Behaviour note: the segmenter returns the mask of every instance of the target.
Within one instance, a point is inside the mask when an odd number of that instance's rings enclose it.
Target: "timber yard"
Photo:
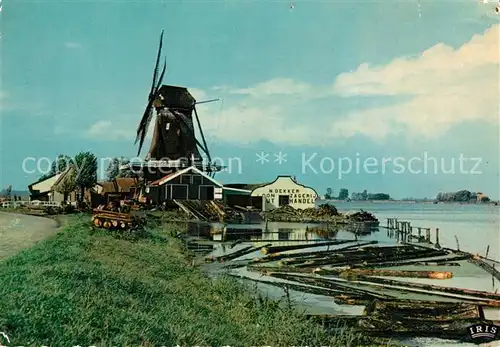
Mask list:
[[[292,174],[269,178],[268,182],[223,184],[215,179],[215,174],[225,168],[213,164],[196,108],[197,104],[214,101],[196,101],[187,88],[162,84],[166,66],[160,69],[161,45],[160,41],[148,103],[138,127],[136,138],[140,155],[150,122],[154,123],[152,142],[143,162],[133,162],[121,166],[119,170],[132,170],[138,177],[119,178],[111,182],[98,182],[84,197],[75,192],[74,199],[80,201],[76,208],[84,212],[89,233],[103,232],[141,238],[150,223],[176,225],[183,231],[173,236],[181,241],[191,257],[192,262],[210,277],[228,276],[285,305],[295,305],[306,311],[303,319],[315,322],[334,335],[341,329],[348,329],[377,341],[389,338],[398,343],[407,343],[414,338],[436,338],[462,342],[471,342],[470,327],[494,327],[500,320],[500,296],[497,292],[500,279],[499,262],[488,258],[488,254],[473,254],[460,249],[458,239],[456,250],[440,245],[440,230],[428,225],[413,225],[396,217],[380,220],[365,210],[342,214],[332,204],[322,203],[316,190],[300,183]],[[54,188],[71,178],[74,168],[67,169],[30,185],[30,192],[37,205],[29,203],[16,211],[43,216],[61,214],[68,206],[59,204],[74,197],[63,196]],[[492,341],[497,333],[478,330],[476,341]],[[198,127],[199,139],[195,135],[194,126]],[[462,278],[475,278],[470,284]]]

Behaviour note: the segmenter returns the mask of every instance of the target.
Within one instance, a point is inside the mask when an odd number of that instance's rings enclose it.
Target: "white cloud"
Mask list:
[[[230,89],[228,93],[234,94],[238,94],[249,95],[258,97],[262,96],[279,95],[287,95],[302,94],[310,92],[313,88],[312,86],[306,83],[296,81],[292,79],[284,78],[277,78],[266,82],[260,83],[248,88],[238,89]],[[225,88],[223,87],[217,87],[220,88]]]
[[[205,110],[218,128],[206,128],[209,133],[221,140],[247,142],[263,139],[277,143],[299,145],[305,144],[320,145],[329,143],[332,138],[348,138],[360,133],[381,142],[391,134],[404,132],[410,136],[436,137],[443,134],[455,124],[467,121],[488,122],[498,127],[500,91],[499,70],[500,66],[499,25],[495,25],[482,34],[477,35],[457,49],[439,43],[414,58],[398,58],[384,66],[372,66],[366,63],[360,65],[356,71],[341,74],[335,80],[332,87],[311,85],[287,79],[276,79],[243,89],[232,89],[225,86],[215,89],[230,94],[246,94],[249,98],[228,105],[226,109],[219,111],[214,108]],[[406,98],[389,106],[358,110],[347,113],[326,114],[327,118],[313,113],[308,109],[315,98],[335,95],[347,97],[368,96],[401,96]],[[266,96],[279,94],[281,99],[265,100]],[[301,95],[301,103],[291,103]]]
[[[73,49],[82,49],[83,47],[80,43],[76,42],[71,42],[72,41],[68,42],[65,42],[64,44],[66,48]]]
[[[227,141],[241,144],[264,140],[283,145],[312,145],[321,146],[331,144],[332,139],[340,140],[361,134],[378,141],[384,141],[390,134],[403,133],[409,136],[437,137],[443,134],[455,124],[468,121],[488,122],[498,127],[500,91],[499,71],[500,67],[499,25],[495,25],[483,34],[477,35],[457,49],[443,44],[438,44],[426,50],[419,56],[398,58],[383,66],[372,66],[366,63],[359,66],[356,71],[339,74],[332,85],[316,86],[286,78],[275,79],[245,88],[232,88],[227,86],[213,87],[210,93],[194,88],[188,88],[198,101],[219,97],[224,98],[220,102],[198,105],[198,111],[208,143]],[[331,113],[325,108],[320,112],[315,104],[317,98],[332,98],[332,104],[340,97],[386,96],[405,97],[388,106]],[[124,138],[129,139],[135,135],[135,122],[126,130],[107,122],[98,122],[88,132],[94,136],[109,138]],[[326,99],[321,103],[330,102]]]
[[[411,96],[410,100],[395,105],[351,113],[335,127],[336,135],[348,135],[359,132],[369,136],[382,138],[389,133],[404,129],[415,135],[432,137],[441,135],[456,123],[467,121],[483,121],[498,125],[499,117],[500,83],[499,79],[500,57],[499,43],[500,25],[495,25],[481,35],[477,35],[456,50],[444,44],[438,44],[430,48],[416,58],[399,58],[384,66],[371,66],[362,63],[355,72],[340,74],[334,84],[334,92],[344,96],[355,95],[392,95]]]
[[[91,125],[89,129],[86,132],[86,137],[104,140],[131,139],[134,135],[133,130],[116,124],[108,120],[101,120]]]
[[[207,94],[204,90],[196,88],[188,88],[188,89],[191,94],[196,100],[198,102],[208,99]]]

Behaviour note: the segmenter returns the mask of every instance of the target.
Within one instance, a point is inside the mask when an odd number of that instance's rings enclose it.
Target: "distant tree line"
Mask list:
[[[358,201],[369,200],[390,200],[390,195],[383,193],[368,193],[366,189],[363,192],[359,193],[352,192],[350,200]],[[325,196],[325,199],[349,200],[349,190],[344,188],[340,189],[339,196],[335,197],[331,188],[327,188]]]
[[[480,192],[473,192],[466,190],[461,190],[456,192],[442,192],[438,193],[436,197],[436,201],[441,202],[463,202],[472,203],[481,202],[485,203],[490,202],[490,198]]]
[[[391,198],[389,194],[383,193],[368,193],[367,190],[362,191],[364,192],[358,193],[353,192],[351,195],[351,200],[356,201],[370,200],[368,201],[376,200],[390,200]]]
[[[348,199],[349,194],[348,189],[342,188],[340,191],[338,196],[336,198],[333,194],[333,192],[332,188],[327,188],[325,195],[325,199],[327,200],[332,199],[344,200]]]

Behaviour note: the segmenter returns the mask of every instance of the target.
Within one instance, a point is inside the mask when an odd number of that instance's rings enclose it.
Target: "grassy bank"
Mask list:
[[[103,231],[91,233],[86,219],[72,222],[56,235],[0,263],[0,329],[10,337],[11,345],[82,346],[159,346],[163,345],[202,346],[343,346],[356,345],[355,336],[346,332],[329,337],[321,327],[306,321],[292,310],[281,308],[268,300],[256,300],[244,287],[230,279],[210,280],[191,264],[181,242],[167,234],[178,232],[173,225],[164,231],[157,230],[154,237],[133,241],[116,238]]]

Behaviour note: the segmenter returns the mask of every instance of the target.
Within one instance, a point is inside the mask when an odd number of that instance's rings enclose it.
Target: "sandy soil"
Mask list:
[[[17,253],[21,250],[32,246],[36,243],[56,233],[58,225],[56,221],[47,218],[11,213],[0,212],[0,261]]]

